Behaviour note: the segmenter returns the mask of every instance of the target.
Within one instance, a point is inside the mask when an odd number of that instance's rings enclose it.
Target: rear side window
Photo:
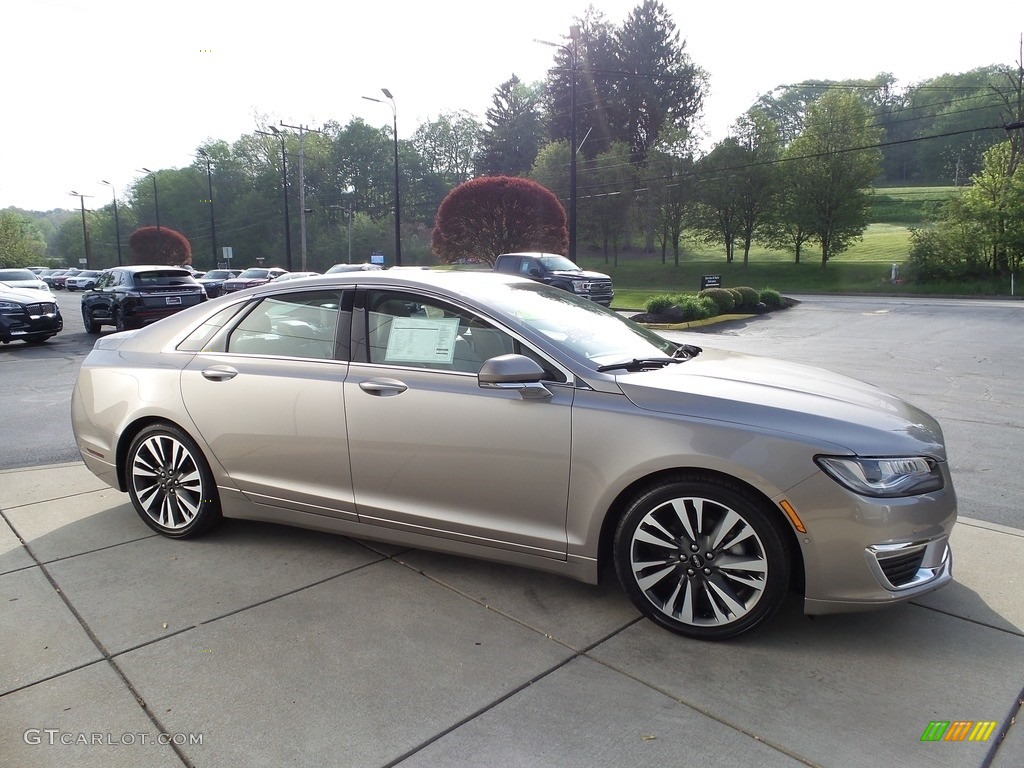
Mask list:
[[[334,359],[340,320],[344,314],[350,318],[350,311],[342,311],[340,293],[333,291],[313,291],[284,294],[264,299],[234,328],[228,340],[227,351],[233,354],[292,357],[327,360]],[[346,338],[349,324],[345,322],[343,334]]]
[[[499,259],[496,266],[496,271],[504,273],[508,273],[512,274],[516,273],[516,265],[518,260],[514,257]]]

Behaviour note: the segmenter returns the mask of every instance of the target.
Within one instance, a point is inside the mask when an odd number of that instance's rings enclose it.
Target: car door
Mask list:
[[[346,350],[339,350],[335,340],[348,337],[350,310],[342,307],[343,293],[337,289],[294,292],[284,292],[262,299],[231,319],[226,328],[206,330],[214,342],[202,346],[181,377],[181,392],[187,410],[216,457],[238,488],[254,502],[310,513],[355,520],[345,423],[343,384],[347,374]]]
[[[510,335],[470,310],[442,300],[407,292],[368,290],[358,298],[353,317],[353,361],[344,385],[354,493],[360,521],[417,533],[559,559],[566,558],[566,515],[569,479],[572,385],[551,382],[549,399],[526,399],[514,391],[481,388],[476,374],[485,358],[522,349]]]

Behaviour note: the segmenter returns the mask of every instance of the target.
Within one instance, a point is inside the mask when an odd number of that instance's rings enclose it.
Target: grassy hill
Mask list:
[[[873,201],[872,220],[862,239],[845,252],[835,257],[822,270],[820,252],[814,245],[802,251],[800,264],[796,264],[793,254],[756,247],[752,249],[747,266],[742,264],[742,253],[737,253],[733,264],[726,264],[724,247],[713,248],[691,242],[685,244],[677,267],[670,252],[663,265],[660,252],[647,255],[635,247],[621,250],[616,265],[612,256],[606,258],[598,249],[580,247],[579,262],[583,268],[605,272],[613,277],[616,293],[615,308],[641,310],[649,297],[667,293],[695,293],[699,291],[702,275],[721,275],[724,287],[750,286],[756,289],[772,288],[782,293],[851,293],[977,295],[1009,295],[1009,281],[980,282],[976,284],[893,284],[890,280],[892,264],[902,265],[909,252],[911,229],[926,227],[944,202],[959,194],[962,189],[953,187],[901,187],[878,189]]]

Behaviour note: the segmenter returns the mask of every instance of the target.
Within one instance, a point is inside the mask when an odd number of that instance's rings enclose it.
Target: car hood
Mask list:
[[[594,271],[582,270],[551,270],[549,275],[574,279],[601,280],[611,280],[610,276],[606,274]]]
[[[14,285],[6,284],[0,287],[0,299],[25,303],[55,302],[54,295],[47,290],[38,288],[20,287]]]
[[[903,400],[865,382],[818,368],[754,355],[707,349],[689,361],[646,372],[622,374],[616,378],[622,391],[638,408],[737,424],[791,434],[822,444],[823,451],[826,444],[863,456],[927,455],[943,461],[946,457],[941,427],[931,416]]]

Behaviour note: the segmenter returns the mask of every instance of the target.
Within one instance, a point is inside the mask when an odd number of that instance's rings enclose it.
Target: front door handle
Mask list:
[[[232,379],[238,374],[237,370],[229,366],[223,365],[217,365],[202,370],[203,377],[211,381],[224,381]]]
[[[358,383],[360,388],[369,394],[377,396],[391,396],[400,394],[409,388],[403,382],[393,379],[372,379]]]

